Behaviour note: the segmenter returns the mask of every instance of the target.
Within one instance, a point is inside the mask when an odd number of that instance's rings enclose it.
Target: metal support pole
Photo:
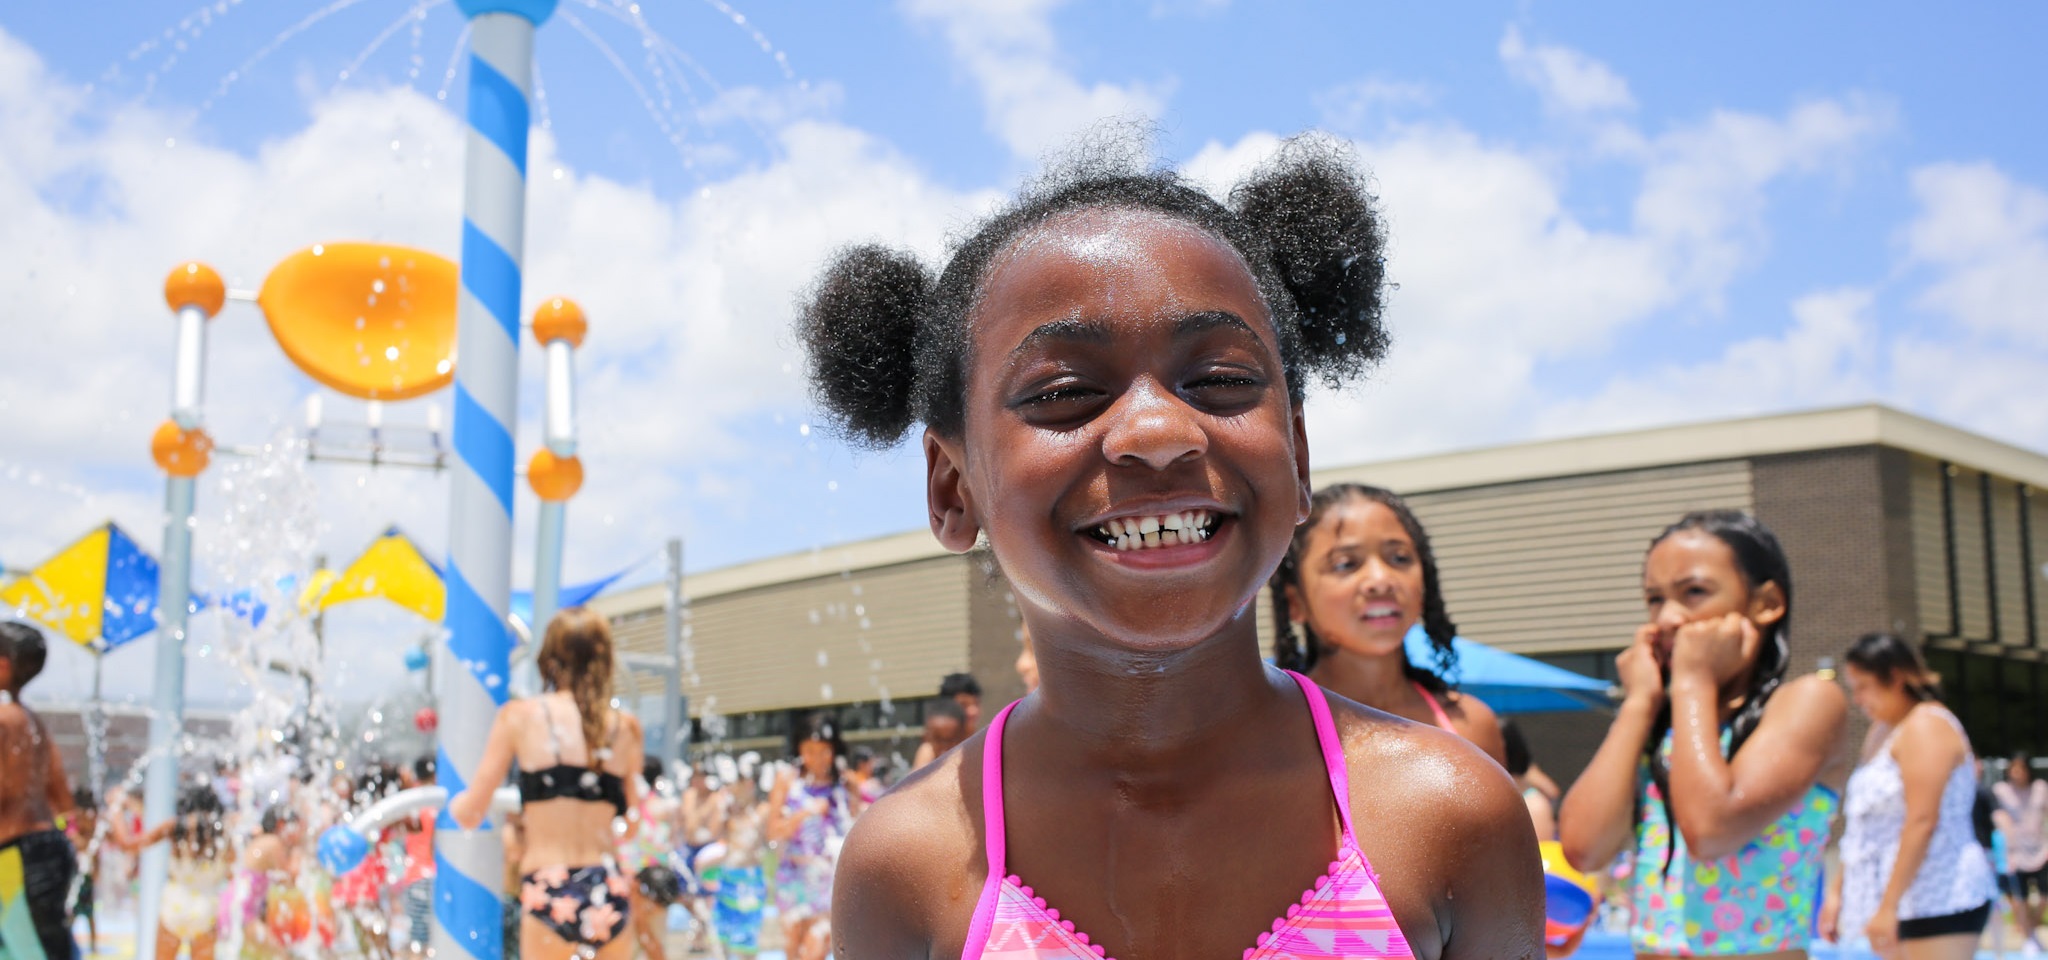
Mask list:
[[[452,472],[446,623],[450,637],[438,653],[447,668],[439,672],[439,782],[454,796],[466,788],[478,765],[496,711],[509,695],[509,657],[513,644],[508,624],[517,379],[533,43],[535,27],[552,13],[556,0],[457,0],[470,22],[464,217],[458,310],[453,439],[458,464]],[[477,830],[460,830],[443,811],[436,834],[432,950],[442,960],[495,960],[502,955],[503,846],[495,823],[488,820]]]
[[[106,726],[102,684],[104,661],[104,653],[97,651],[94,655],[94,667],[91,712],[88,721],[88,783],[96,802],[103,802],[106,776],[106,752],[105,748]]]
[[[683,759],[688,747],[688,733],[685,728],[689,721],[683,702],[681,688],[681,674],[684,666],[681,654],[682,586],[683,541],[679,538],[670,538],[666,545],[666,572],[665,637],[669,668],[665,671],[664,696],[666,749],[662,755],[665,762]]]
[[[566,502],[543,500],[538,510],[531,633],[536,652],[549,622],[558,611],[566,517]]]
[[[166,303],[177,315],[176,351],[170,417],[151,438],[151,456],[167,476],[164,541],[160,560],[156,659],[144,791],[145,822],[152,826],[175,817],[179,777],[178,745],[183,735],[184,678],[185,666],[183,652],[189,617],[191,560],[197,476],[207,467],[212,443],[200,427],[204,381],[206,325],[225,302],[226,288],[216,271],[198,262],[188,262],[173,269],[164,284]],[[137,944],[154,943],[169,860],[168,845],[158,844],[144,850],[140,864],[141,904]]]
[[[144,795],[144,823],[150,827],[174,817],[179,780],[178,742],[182,735],[185,663],[183,653],[189,610],[189,582],[196,481],[191,477],[171,476],[168,481],[164,546],[160,564],[160,589],[155,672]],[[154,942],[168,867],[169,845],[157,844],[143,850],[141,865],[141,908],[137,935],[138,943]]]

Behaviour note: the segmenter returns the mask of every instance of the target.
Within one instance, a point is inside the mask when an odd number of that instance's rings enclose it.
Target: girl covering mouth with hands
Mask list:
[[[1626,697],[1600,749],[1566,797],[1559,812],[1560,841],[1572,866],[1589,873],[1604,867],[1625,849],[1634,849],[1632,942],[1639,957],[1803,957],[1811,937],[1830,819],[1839,808],[1839,794],[1821,781],[1846,772],[1846,697],[1833,682],[1814,674],[1786,681],[1792,590],[1789,564],[1774,533],[1746,513],[1722,510],[1690,513],[1654,539],[1644,564],[1643,589],[1649,618],[1616,662]]]

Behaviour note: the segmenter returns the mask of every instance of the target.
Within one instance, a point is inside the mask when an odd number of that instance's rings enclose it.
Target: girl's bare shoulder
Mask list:
[[[1332,696],[1332,715],[1346,755],[1353,823],[1361,850],[1372,864],[1391,909],[1418,956],[1438,955],[1451,940],[1489,945],[1481,952],[1498,956],[1540,956],[1541,900],[1540,866],[1533,826],[1525,804],[1504,769],[1472,742],[1431,725],[1415,723]]]
[[[904,950],[923,954],[937,941],[964,939],[964,930],[954,931],[971,913],[986,871],[980,820],[980,763],[982,735],[978,733],[959,747],[910,775],[877,800],[856,820],[841,853],[835,885],[834,917],[858,918],[843,935],[868,948],[843,955],[899,955]]]

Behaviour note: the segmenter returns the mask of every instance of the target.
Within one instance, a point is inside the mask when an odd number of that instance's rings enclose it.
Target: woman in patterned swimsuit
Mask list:
[[[1751,516],[1733,511],[1705,511],[1686,515],[1655,539],[1644,563],[1643,586],[1649,618],[1616,662],[1627,695],[1600,749],[1559,808],[1560,841],[1571,864],[1588,874],[1603,868],[1625,849],[1634,849],[1632,942],[1638,956],[1803,957],[1809,942],[1821,891],[1821,860],[1839,796],[1822,781],[1839,782],[1847,767],[1846,697],[1832,681],[1814,674],[1785,682],[1792,595],[1790,567],[1775,535]]]
[[[852,828],[834,885],[833,938],[838,957],[1096,958],[1540,958],[1543,896],[1535,840],[1505,772],[1461,737],[1368,710],[1262,661],[1253,605],[1308,510],[1309,466],[1302,398],[1310,381],[1343,382],[1383,353],[1381,234],[1365,176],[1341,147],[1304,137],[1220,203],[1175,174],[1126,162],[1133,151],[1097,147],[1033,186],[960,245],[937,278],[912,256],[872,246],[847,249],[828,268],[800,319],[817,396],[853,438],[888,447],[921,422],[930,525],[944,546],[964,554],[982,541],[1006,578],[1034,642],[1042,685],[974,736],[884,795]]]

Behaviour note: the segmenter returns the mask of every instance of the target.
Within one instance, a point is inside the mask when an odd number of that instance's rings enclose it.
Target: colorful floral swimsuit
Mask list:
[[[1357,844],[1349,802],[1348,769],[1324,693],[1312,681],[1290,671],[1309,705],[1342,826],[1342,838],[1326,872],[1242,954],[1246,960],[1335,960],[1413,960],[1409,947],[1378,886],[1376,876]],[[1095,960],[1106,955],[1104,946],[1094,943],[1017,876],[1007,875],[1002,760],[1003,732],[1014,703],[999,714],[985,737],[983,756],[983,799],[988,877],[971,922],[963,960]]]
[[[1714,860],[1693,861],[1681,833],[1674,836],[1662,793],[1651,779],[1647,760],[1640,767],[1639,815],[1633,879],[1634,920],[1631,937],[1635,952],[1675,956],[1727,956],[1806,950],[1822,885],[1823,858],[1831,818],[1840,807],[1838,794],[1823,784],[1814,783],[1792,808],[1737,852]],[[1674,745],[1668,731],[1658,749],[1667,764]],[[1724,752],[1731,732],[1724,729],[1720,738]]]

